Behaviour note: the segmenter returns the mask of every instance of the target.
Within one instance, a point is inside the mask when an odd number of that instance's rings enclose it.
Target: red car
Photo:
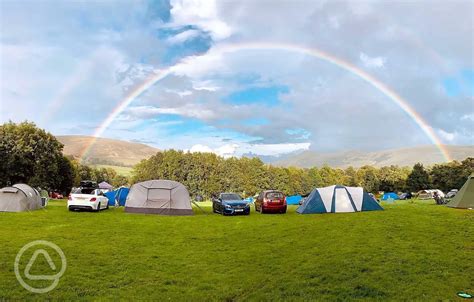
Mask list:
[[[255,210],[263,214],[268,212],[281,213],[286,213],[287,208],[286,197],[282,192],[274,190],[267,190],[260,193],[254,202],[255,206]]]
[[[55,191],[51,192],[50,191],[49,197],[52,199],[63,199],[64,197],[63,195],[57,192],[53,192]]]

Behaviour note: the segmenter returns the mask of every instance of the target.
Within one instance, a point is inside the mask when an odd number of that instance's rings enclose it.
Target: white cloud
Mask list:
[[[240,145],[236,144],[226,144],[214,149],[213,149],[208,146],[200,144],[195,144],[197,145],[193,145],[189,151],[193,153],[195,152],[210,153],[214,153],[225,158],[236,156],[236,151]]]
[[[229,25],[219,18],[217,9],[216,0],[176,0],[171,2],[172,8],[170,13],[174,24],[183,26],[191,24],[199,26],[202,29],[209,32],[215,41],[224,39],[230,36],[232,32],[232,30]]]
[[[191,104],[187,104],[181,107],[165,107],[163,108],[151,106],[137,106],[128,108],[125,113],[134,116],[134,117],[144,119],[153,117],[162,114],[173,114],[180,115],[186,117],[196,118],[201,119],[210,119],[214,117],[214,113],[211,109],[202,108],[197,105]]]
[[[290,153],[296,151],[308,150],[310,146],[310,143],[294,143],[272,144],[258,144],[241,143],[237,144],[227,144],[220,146],[216,148],[212,148],[206,145],[198,144],[194,145],[190,150],[190,152],[199,152],[214,153],[223,157],[226,158],[234,156],[241,156],[250,153],[263,156],[277,156],[283,154]]]
[[[467,120],[474,121],[474,113],[470,113],[472,114],[466,114],[461,117],[461,120]]]
[[[386,58],[382,57],[370,57],[364,53],[362,52],[361,52],[359,57],[362,62],[366,67],[371,68],[383,68],[385,64],[386,60]]]
[[[450,143],[454,141],[457,135],[456,133],[452,133],[445,131],[441,129],[439,129],[438,132],[439,136]]]
[[[174,44],[179,44],[187,41],[197,37],[200,35],[200,31],[198,30],[187,30],[176,35],[169,37],[167,40],[168,43],[173,45]]]

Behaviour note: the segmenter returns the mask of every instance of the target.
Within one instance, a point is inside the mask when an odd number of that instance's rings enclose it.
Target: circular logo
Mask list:
[[[22,286],[27,290],[34,293],[45,293],[54,289],[58,284],[60,279],[66,270],[67,264],[64,252],[55,244],[51,242],[43,240],[38,240],[29,243],[22,247],[15,258],[14,271],[17,279]],[[31,269],[39,256],[41,256],[45,259],[52,271],[58,272],[52,275],[36,275],[31,273]],[[32,255],[25,268],[22,276],[20,269],[20,262],[22,257],[25,252],[32,248],[36,248]],[[49,280],[53,282],[45,287],[34,287],[27,283],[25,279],[30,281],[45,280]],[[46,246],[55,251],[54,255],[57,259],[58,254],[61,260],[61,267],[59,272],[49,252],[43,248],[41,248]]]

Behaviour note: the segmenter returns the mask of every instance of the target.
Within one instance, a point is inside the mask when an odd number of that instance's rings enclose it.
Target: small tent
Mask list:
[[[437,189],[429,189],[427,190],[422,190],[417,193],[419,199],[430,199],[434,198],[435,191],[441,197],[445,197],[445,195],[441,190]]]
[[[382,201],[389,200],[398,200],[400,199],[398,195],[396,193],[392,192],[386,192],[388,193],[384,193],[381,199]]]
[[[125,187],[121,187],[113,191],[107,192],[104,194],[108,199],[109,200],[108,205],[111,206],[119,205],[120,206],[125,206],[126,199],[128,195],[129,191],[129,188]]]
[[[169,180],[151,180],[135,184],[131,188],[126,200],[125,208],[125,212],[134,213],[160,214],[165,215],[194,215],[191,205],[191,202],[187,188],[182,184],[178,182]]]
[[[469,209],[474,209],[474,173],[470,175],[465,183],[456,195],[447,205],[449,207]]]
[[[314,189],[301,206],[296,211],[301,214],[320,213],[341,213],[354,212],[378,210],[383,210],[383,208],[378,204],[376,200],[369,195],[362,187],[348,187],[337,185]]]
[[[286,199],[287,205],[299,205],[300,201],[301,201],[302,197],[301,195],[293,195],[291,196],[287,196]]]
[[[108,183],[104,181],[98,184],[99,189],[107,190],[111,190],[109,191],[113,190],[113,186]]]
[[[42,202],[41,197],[37,190],[25,184],[16,184],[11,187],[7,187],[0,189],[0,212],[15,212],[30,211],[42,208]]]

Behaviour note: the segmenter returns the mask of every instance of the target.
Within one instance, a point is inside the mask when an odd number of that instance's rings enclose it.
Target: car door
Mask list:
[[[223,206],[221,197],[218,197],[216,200],[216,205],[219,212],[222,212],[223,210]]]
[[[221,211],[219,204],[219,200],[218,197],[214,197],[212,200],[214,210],[218,212]]]
[[[107,198],[104,195],[102,191],[98,189],[97,191],[96,189],[96,193],[99,203],[100,201],[100,208],[102,209],[106,208],[108,200],[106,201]]]

